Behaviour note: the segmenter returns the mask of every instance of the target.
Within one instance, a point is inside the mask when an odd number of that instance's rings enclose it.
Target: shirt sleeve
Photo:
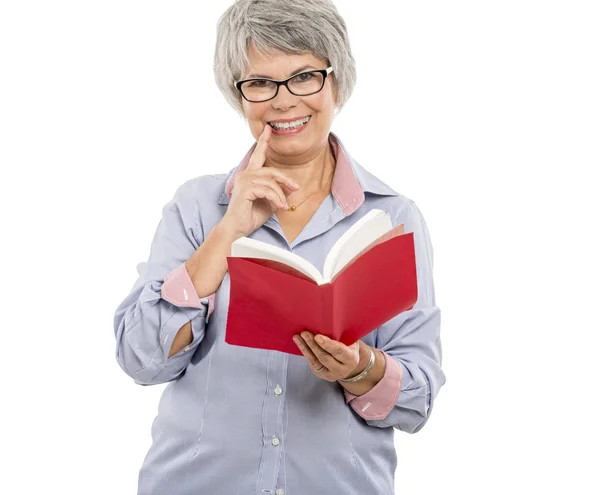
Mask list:
[[[161,290],[161,296],[166,300],[179,307],[185,306],[202,309],[202,301],[198,296],[192,281],[186,268],[186,263],[184,262],[168,274],[165,277]],[[214,302],[215,294],[208,295],[208,309],[207,316],[210,316],[214,310]]]
[[[116,340],[116,359],[121,368],[140,385],[150,385],[167,382],[182,376],[195,350],[203,339],[209,316],[210,297],[198,298],[184,264],[203,241],[199,233],[197,204],[189,180],[177,189],[172,199],[163,207],[162,215],[152,241],[148,261],[138,264],[137,269],[139,275],[130,293],[119,305],[114,316],[114,328]],[[187,321],[191,321],[193,338],[190,344],[168,359],[168,355],[174,339],[179,330]]]
[[[368,425],[376,427],[392,427],[410,433],[415,433],[422,429],[431,414],[435,397],[447,379],[441,368],[442,355],[440,335],[441,309],[436,305],[433,278],[433,251],[427,226],[421,212],[413,201],[409,200],[399,213],[396,224],[404,223],[406,232],[414,232],[418,293],[418,298],[413,308],[398,315],[377,329],[375,346],[386,354],[386,378],[380,389],[376,390],[383,379],[370,391],[357,398],[345,396],[356,412],[358,408]],[[396,363],[397,369],[388,375],[387,371],[391,360]],[[388,395],[388,403],[381,397],[384,393]],[[372,418],[367,414],[372,409]],[[370,401],[372,406],[365,408]],[[371,391],[374,400],[370,400]]]
[[[398,362],[385,352],[378,350],[384,356],[385,362],[385,370],[384,375],[378,383],[369,391],[363,395],[357,396],[344,389],[344,393],[346,401],[356,412],[359,415],[365,419],[376,420],[385,418],[396,404],[401,390],[402,370]]]

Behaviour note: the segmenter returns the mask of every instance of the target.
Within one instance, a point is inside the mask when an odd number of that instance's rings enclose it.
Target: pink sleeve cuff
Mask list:
[[[161,294],[162,298],[175,305],[181,307],[190,307],[199,309],[203,306],[188,273],[184,262],[176,268],[166,275],[161,290]],[[208,298],[208,317],[214,310],[214,304],[215,294],[211,294]]]
[[[374,420],[382,420],[388,415],[396,404],[401,391],[402,377],[402,369],[399,363],[393,358],[383,351],[379,351],[384,355],[386,363],[385,373],[382,379],[368,392],[360,396],[356,396],[344,390],[346,401],[358,414],[365,419]]]

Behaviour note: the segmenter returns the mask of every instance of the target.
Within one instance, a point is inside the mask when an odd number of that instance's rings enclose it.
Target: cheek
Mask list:
[[[244,105],[243,108],[246,120],[249,128],[254,137],[258,140],[259,137],[262,132],[263,128],[262,118],[263,114],[262,112],[256,110],[255,108]]]
[[[265,110],[262,106],[254,104],[254,105],[244,107],[245,116],[250,126],[257,129],[262,129],[263,125],[263,121],[265,116]]]
[[[333,96],[330,90],[328,91],[322,91],[314,95],[315,97],[311,102],[310,106],[313,110],[321,113],[324,115],[332,114],[334,109],[334,101]]]
[[[333,108],[327,98],[323,98],[318,101],[315,101],[313,105],[311,105],[313,111],[318,113],[318,119],[319,127],[326,127],[330,125],[332,120],[333,112]]]
[[[259,105],[255,104],[251,104],[244,100],[242,105],[245,116],[247,120],[251,123],[259,119],[262,112]]]
[[[248,123],[252,124],[252,123],[255,119],[254,113],[252,110],[245,108],[244,109],[244,113],[245,117],[248,122]]]

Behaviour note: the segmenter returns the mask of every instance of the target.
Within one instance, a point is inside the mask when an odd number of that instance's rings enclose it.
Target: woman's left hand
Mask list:
[[[353,372],[359,363],[360,359],[360,340],[349,346],[347,346],[340,342],[331,339],[323,335],[314,335],[308,331],[304,331],[299,335],[294,336],[294,341],[304,355],[315,375],[320,378],[332,382],[352,376]]]

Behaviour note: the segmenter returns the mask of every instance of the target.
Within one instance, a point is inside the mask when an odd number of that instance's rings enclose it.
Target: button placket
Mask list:
[[[259,472],[258,486],[269,486],[271,495],[276,495],[277,486],[270,485],[281,476],[279,472],[284,443],[283,442],[285,434],[283,422],[283,416],[287,366],[287,356],[283,353],[269,351],[267,361],[266,378],[268,387],[264,399],[265,403],[262,416],[263,432],[265,436]],[[285,485],[278,483],[280,488]],[[266,487],[263,491],[268,490]]]

